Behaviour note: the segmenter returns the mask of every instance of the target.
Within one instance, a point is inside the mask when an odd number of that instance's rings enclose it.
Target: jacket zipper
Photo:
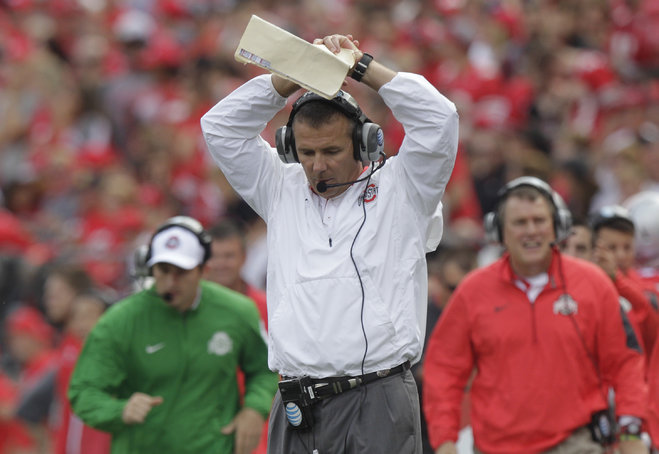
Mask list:
[[[531,303],[532,313],[532,331],[533,343],[536,344],[538,343],[537,331],[536,320],[535,307],[535,303]]]

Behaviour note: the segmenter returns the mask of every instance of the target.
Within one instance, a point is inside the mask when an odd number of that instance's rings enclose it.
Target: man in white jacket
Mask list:
[[[269,328],[269,367],[283,376],[270,417],[269,453],[421,453],[417,389],[408,367],[419,359],[423,347],[427,298],[426,253],[437,248],[442,232],[441,200],[455,161],[458,138],[458,117],[455,106],[420,75],[392,71],[361,51],[351,35],[333,35],[314,40],[336,54],[343,48],[352,49],[356,61],[350,77],[376,90],[407,133],[397,156],[380,160],[383,144],[381,128],[368,120],[350,96],[340,91],[332,101],[310,93],[296,100],[287,125],[277,132],[277,148],[272,148],[259,134],[299,86],[276,75],[261,75],[247,82],[214,106],[200,121],[210,154],[236,190],[267,223],[268,253],[267,285]]]

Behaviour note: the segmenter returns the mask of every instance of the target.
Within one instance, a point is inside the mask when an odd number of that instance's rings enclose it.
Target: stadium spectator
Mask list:
[[[593,233],[593,261],[605,271],[614,284],[620,296],[631,305],[630,316],[638,327],[641,334],[642,345],[648,361],[659,329],[659,312],[651,305],[650,291],[645,291],[643,283],[635,269],[635,225],[627,209],[617,205],[603,207],[591,216],[591,226]],[[658,298],[655,292],[654,299]]]
[[[212,255],[205,268],[205,278],[245,295],[254,301],[263,322],[267,329],[267,305],[265,292],[248,284],[241,276],[242,269],[245,263],[247,250],[246,235],[239,223],[226,219],[209,228],[209,234],[211,238]]]

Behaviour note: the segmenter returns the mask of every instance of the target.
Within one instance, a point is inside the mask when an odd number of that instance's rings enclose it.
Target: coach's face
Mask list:
[[[190,270],[186,270],[172,264],[160,262],[153,266],[153,274],[156,291],[166,304],[180,312],[184,312],[190,308],[195,302],[203,271],[202,264]]]
[[[551,262],[552,252],[551,247],[555,237],[553,225],[552,210],[549,202],[545,197],[539,196],[532,200],[511,195],[505,202],[503,224],[503,242],[510,255],[513,270],[522,277],[530,277],[547,271]]]
[[[318,183],[323,182],[330,184],[342,183],[358,179],[363,169],[362,163],[354,159],[353,150],[352,134],[353,123],[341,113],[333,116],[325,123],[317,128],[304,121],[296,121],[293,126],[297,154],[310,185],[316,190]],[[338,187],[331,187],[319,195],[329,199],[342,193],[350,186],[346,185]]]

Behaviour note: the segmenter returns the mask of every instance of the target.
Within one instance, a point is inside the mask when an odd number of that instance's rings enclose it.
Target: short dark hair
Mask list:
[[[634,235],[635,231],[634,224],[627,219],[614,217],[608,220],[600,222],[592,227],[595,236],[600,232],[602,228],[607,228],[627,234]]]
[[[428,270],[428,274],[436,276],[443,281],[445,280],[444,271],[448,263],[455,263],[465,274],[474,269],[478,266],[477,253],[473,247],[465,245],[456,245],[454,246],[446,246],[438,250],[431,256],[429,255],[427,262]]]
[[[356,121],[352,118],[348,117],[339,107],[330,102],[319,100],[311,100],[302,105],[296,113],[292,123],[303,122],[315,128],[317,128],[323,125],[332,119],[337,115],[341,115],[349,119],[353,123]]]
[[[56,276],[63,280],[74,290],[76,294],[85,293],[94,287],[94,282],[88,273],[80,267],[75,265],[63,265],[54,268],[48,273],[48,277]]]
[[[91,288],[79,294],[75,298],[83,298],[92,299],[98,302],[102,306],[104,311],[108,308],[117,300],[117,296],[113,290],[109,289]]]
[[[595,235],[597,235],[602,228],[608,228],[620,232],[633,235],[635,232],[635,227],[634,222],[625,208],[617,205],[603,206],[597,211],[591,215],[590,224]]]
[[[247,249],[245,226],[238,221],[229,218],[225,218],[220,221],[207,230],[212,240],[224,240],[234,238],[239,239],[243,250]]]
[[[515,197],[533,202],[539,197],[547,201],[551,211],[552,224],[557,217],[556,208],[553,201],[548,198],[547,194],[534,186],[526,185],[522,185],[510,190],[503,199],[499,201],[497,208],[497,214],[501,228],[503,231],[504,220],[505,202],[512,197]]]

